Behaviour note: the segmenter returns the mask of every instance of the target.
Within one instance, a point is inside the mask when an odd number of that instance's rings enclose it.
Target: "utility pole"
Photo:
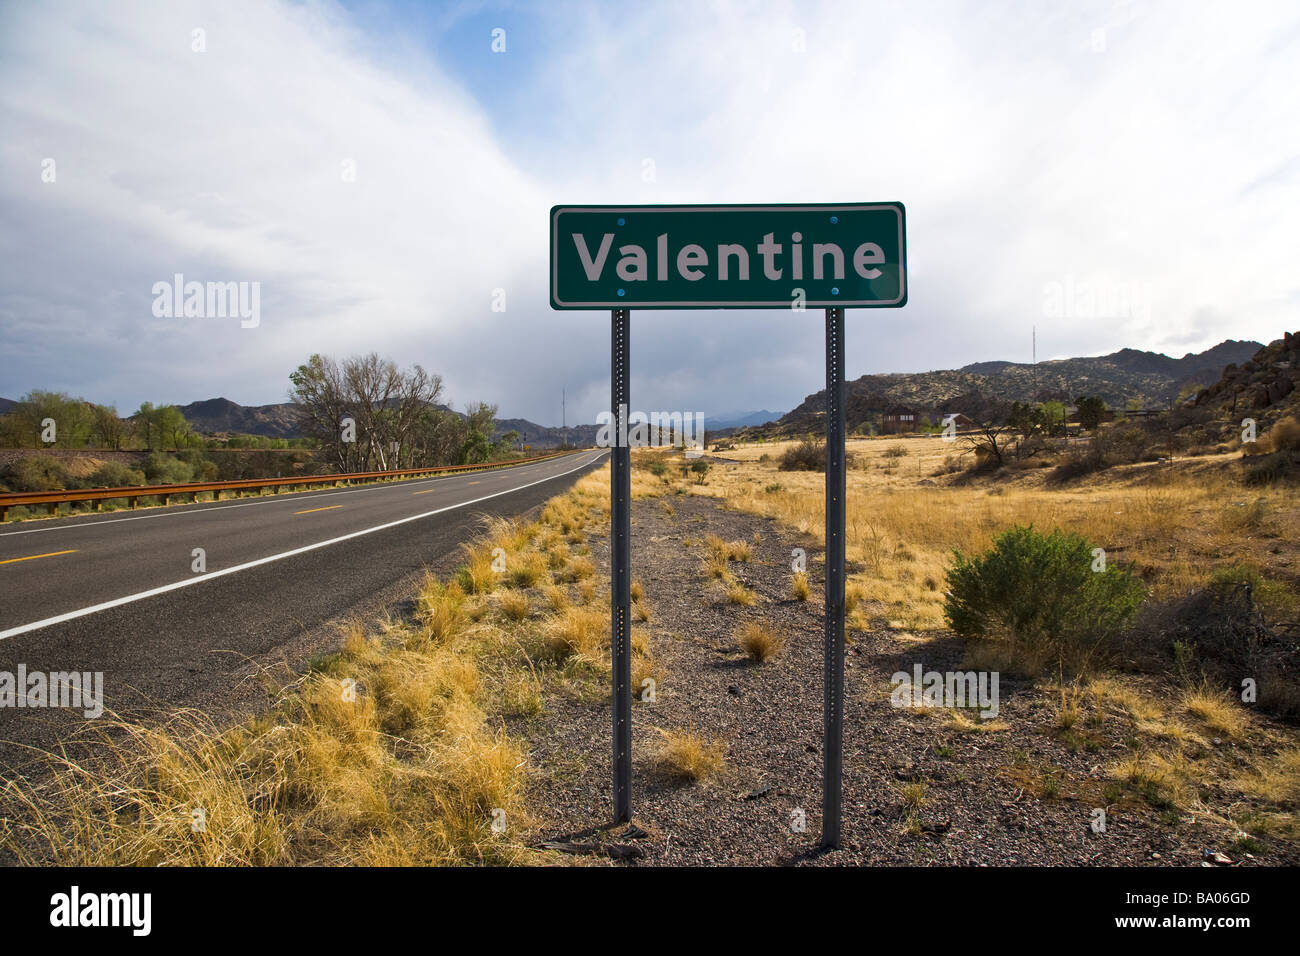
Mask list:
[[[566,399],[566,392],[562,388],[562,443],[563,447],[567,448],[567,422]]]

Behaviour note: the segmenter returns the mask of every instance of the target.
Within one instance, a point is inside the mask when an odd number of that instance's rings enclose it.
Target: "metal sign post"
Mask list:
[[[905,214],[901,202],[843,204],[556,206],[551,208],[550,302],[556,310],[611,309],[612,321],[611,498],[611,642],[613,677],[613,772],[615,823],[629,821],[631,809],[630,540],[630,452],[628,441],[630,308],[675,309],[826,309],[827,368],[826,566],[824,692],[823,847],[836,848],[841,842],[845,629],[845,501],[844,308],[901,308],[908,302]]]
[[[613,784],[615,824],[630,821],[631,787],[631,711],[630,630],[631,624],[630,571],[630,451],[626,437],[630,393],[629,370],[630,309],[613,309],[612,314],[612,349],[611,376],[614,437],[611,458],[611,647],[613,698]]]
[[[844,309],[829,308],[825,310],[826,333],[826,381],[827,393],[825,517],[824,722],[823,813],[821,846],[829,848],[839,848],[841,828],[845,636],[845,501],[846,490]]]

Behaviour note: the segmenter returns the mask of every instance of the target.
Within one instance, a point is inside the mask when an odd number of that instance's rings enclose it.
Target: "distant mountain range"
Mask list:
[[[1227,340],[1203,352],[1187,354],[1178,359],[1157,353],[1126,348],[1108,355],[1044,361],[1036,364],[995,361],[974,363],[958,369],[913,373],[865,375],[846,384],[846,415],[850,429],[879,418],[882,412],[901,406],[937,421],[943,414],[960,413],[977,420],[998,419],[1013,401],[1071,400],[1082,395],[1099,395],[1112,407],[1123,408],[1131,401],[1146,407],[1167,407],[1186,389],[1200,389],[1220,380],[1225,366],[1246,361],[1262,347],[1260,342]],[[770,425],[748,430],[755,433],[796,434],[820,428],[826,405],[825,389],[808,396],[800,405]]]
[[[1112,407],[1122,408],[1132,400],[1146,407],[1166,407],[1186,389],[1201,389],[1219,382],[1227,365],[1245,363],[1264,346],[1254,341],[1227,340],[1209,349],[1176,359],[1163,354],[1125,348],[1108,355],[1045,361],[1034,364],[1003,361],[976,362],[955,370],[865,375],[847,384],[847,416],[850,429],[878,417],[883,411],[901,405],[934,419],[956,411],[978,420],[997,417],[1013,401],[1071,400],[1080,395],[1099,395]],[[179,406],[188,421],[198,432],[248,434],[280,438],[297,437],[293,403],[245,407],[225,398],[215,398]],[[825,407],[825,390],[809,395],[799,406],[783,416],[767,410],[723,413],[704,419],[710,435],[740,429],[753,434],[796,434],[819,428]],[[518,432],[521,443],[538,450],[558,447],[565,441],[582,447],[594,444],[599,426],[591,423],[560,429],[517,418],[497,420],[496,433]],[[0,415],[10,410],[16,402],[0,397]]]
[[[774,421],[781,417],[781,413],[764,410],[745,412],[727,412],[705,417],[705,427],[710,431],[717,429],[739,428],[743,427],[761,425]]]

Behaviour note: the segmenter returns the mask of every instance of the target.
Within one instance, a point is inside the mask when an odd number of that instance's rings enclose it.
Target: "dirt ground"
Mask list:
[[[574,858],[651,865],[1202,865],[1207,851],[1224,853],[1235,865],[1300,863],[1296,846],[1280,840],[1250,842],[1218,812],[1156,807],[1116,790],[1110,766],[1133,745],[1130,722],[1113,714],[1063,735],[1055,723],[1060,703],[1045,684],[1002,676],[997,720],[971,720],[942,709],[895,708],[890,701],[890,677],[896,672],[960,670],[962,650],[957,639],[892,629],[850,630],[846,670],[842,850],[820,854],[823,711],[822,569],[815,541],[763,517],[726,510],[713,498],[683,495],[633,503],[633,568],[653,615],[646,627],[659,665],[655,701],[633,704],[633,825],[611,828],[610,708],[607,689],[549,698],[536,716],[505,718],[508,731],[530,747],[531,843],[601,851]],[[656,758],[663,736],[659,730],[687,730],[726,742],[726,769],[715,778],[693,783],[663,770]],[[709,534],[750,543],[753,556],[731,564],[734,575],[758,596],[753,607],[728,603],[724,588],[702,570]],[[784,650],[767,664],[752,663],[739,649],[733,632],[749,620],[763,621],[785,638]],[[805,548],[812,591],[805,602],[791,598],[791,551]],[[593,533],[589,539],[599,581],[608,579],[608,539]],[[1217,739],[1209,746],[1231,748],[1234,743]]]

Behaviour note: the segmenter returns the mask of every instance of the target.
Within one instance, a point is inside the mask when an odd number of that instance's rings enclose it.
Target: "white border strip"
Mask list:
[[[205,581],[270,563],[445,512],[472,505],[568,475],[595,462],[606,453],[601,451],[595,457],[567,471],[545,477],[529,483],[457,504],[447,506],[295,549],[193,577],[95,605],[0,632],[1,640],[193,585]]]

